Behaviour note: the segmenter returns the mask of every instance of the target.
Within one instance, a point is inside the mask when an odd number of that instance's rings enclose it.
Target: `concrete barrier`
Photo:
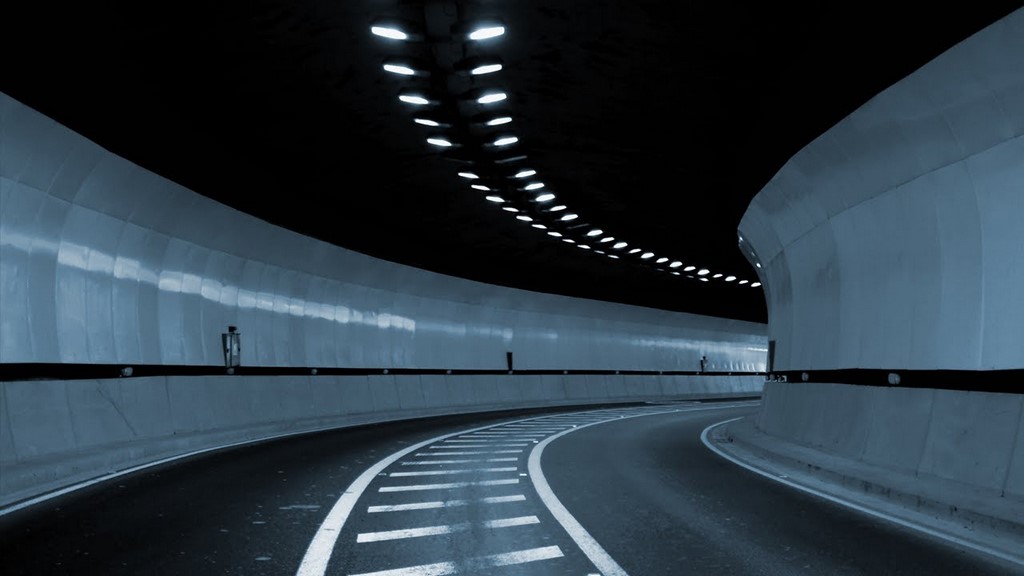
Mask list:
[[[1018,394],[932,389],[909,389],[835,384],[767,382],[756,422],[757,428],[766,434],[853,460],[903,473],[912,473],[924,479],[931,477],[954,481],[977,491],[1024,500],[1024,395]]]
[[[102,380],[0,381],[0,506],[6,506],[69,485],[144,464],[189,453],[286,435],[401,419],[513,409],[677,399],[760,395],[764,381],[762,376],[514,375],[451,375],[295,376],[238,377],[234,376],[134,378]]]

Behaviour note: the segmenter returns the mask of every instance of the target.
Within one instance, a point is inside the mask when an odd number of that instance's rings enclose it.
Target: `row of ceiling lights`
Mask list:
[[[488,55],[462,57],[452,62],[439,62],[434,50],[435,58],[429,61],[408,57],[387,57],[382,64],[385,71],[406,79],[408,85],[400,90],[398,99],[415,110],[414,123],[432,129],[425,141],[455,159],[470,163],[474,168],[458,172],[459,176],[469,181],[472,189],[482,192],[485,199],[524,222],[554,238],[611,259],[631,256],[662,271],[706,282],[712,279],[758,288],[762,283],[711,271],[634,247],[581,220],[580,216],[561,203],[537,176],[536,170],[519,166],[528,158],[522,153],[503,154],[518,147],[520,139],[504,127],[513,121],[507,110],[508,94],[497,88],[477,86],[477,79],[499,72],[504,67],[500,58]],[[488,41],[505,35],[505,27],[500,21],[482,22],[472,25],[457,23],[450,28],[451,33],[437,38],[429,38],[411,26],[391,21],[381,21],[371,26],[372,34],[389,40],[410,43],[458,42],[462,44],[460,54],[473,53]],[[449,89],[461,78],[465,90],[454,96]]]

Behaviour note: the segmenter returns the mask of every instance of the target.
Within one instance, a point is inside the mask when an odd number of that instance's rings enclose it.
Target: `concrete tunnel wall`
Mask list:
[[[766,370],[766,325],[509,289],[445,276],[376,259],[299,235],[219,204],[129,162],[1,93],[0,96],[0,364],[30,363],[223,366],[221,335],[230,324],[240,329],[243,365],[270,367],[465,370],[506,371],[506,352],[513,352],[515,370],[550,370],[551,374],[451,374],[156,377],[103,380],[0,381],[0,506],[77,481],[174,455],[283,434],[393,419],[510,408],[760,394],[764,376],[726,374]],[[706,355],[714,376],[687,374],[620,374],[616,371],[695,372]],[[605,371],[603,375],[564,374],[576,370]]]
[[[739,226],[741,245],[758,268],[769,306],[769,339],[775,341],[774,372],[863,368],[893,370],[968,370],[984,379],[986,371],[1024,368],[1024,12],[1022,8],[964,41],[873,98],[792,157],[752,201]],[[1009,393],[975,392],[969,379],[958,390],[912,389],[773,381],[766,387],[757,425],[767,433],[886,468],[957,481],[983,492],[1024,499],[1024,381]]]

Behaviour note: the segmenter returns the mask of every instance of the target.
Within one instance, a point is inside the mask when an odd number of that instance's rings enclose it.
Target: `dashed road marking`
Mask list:
[[[475,524],[469,522],[447,525],[442,525],[374,532],[361,533],[357,535],[357,543],[373,542],[448,534],[469,531],[475,526],[487,529],[493,529],[513,527],[541,523],[537,516],[523,516],[519,517],[489,520]]]
[[[471,459],[435,460],[431,460],[409,461],[403,462],[400,464],[404,466],[419,465],[444,465],[453,464],[476,463],[512,462],[520,460],[518,457],[505,457],[503,458]]]
[[[519,564],[536,561],[560,558],[563,554],[558,546],[543,547],[505,553],[470,558],[459,563],[451,562],[445,562],[358,574],[353,574],[349,576],[450,576],[459,573],[458,564],[470,571],[481,571],[489,568]]]
[[[442,501],[419,502],[391,505],[386,505],[368,506],[367,513],[375,513],[394,512],[467,506],[475,504],[493,504],[517,502],[521,502],[526,500],[526,496],[521,494],[516,495],[489,497],[476,500],[471,500],[461,499]]]
[[[396,472],[388,474],[391,477],[401,477],[424,476],[445,475],[475,473],[516,472],[518,467],[496,467],[494,468],[464,469],[442,470],[431,470],[408,472]]]
[[[440,489],[448,489],[461,488],[471,486],[491,486],[515,484],[519,484],[519,478],[514,479],[508,479],[447,483],[419,485],[395,486],[385,486],[378,489],[380,493],[391,492],[416,491]]]
[[[519,449],[509,449],[486,451],[469,451],[447,452],[421,453],[416,454],[415,456],[420,457],[448,456],[457,455],[472,455],[495,454],[506,454],[521,453],[525,450],[521,448]]]

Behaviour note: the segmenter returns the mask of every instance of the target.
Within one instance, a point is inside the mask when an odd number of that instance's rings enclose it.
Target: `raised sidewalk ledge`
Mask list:
[[[1016,565],[1017,570],[1024,575],[1024,501],[938,477],[913,474],[887,469],[831,454],[765,434],[756,427],[752,417],[745,417],[715,427],[708,431],[707,439],[714,447],[766,475],[854,504],[868,512],[922,527],[931,534],[987,553]]]

